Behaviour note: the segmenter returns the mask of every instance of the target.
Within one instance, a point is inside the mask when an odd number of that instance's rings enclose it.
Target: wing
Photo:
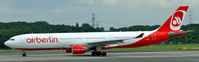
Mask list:
[[[106,46],[112,44],[124,43],[122,42],[126,39],[120,39],[116,40],[111,40],[101,41],[89,43],[87,44],[93,47],[101,47]]]
[[[138,36],[130,38],[119,39],[113,40],[108,40],[100,41],[89,43],[87,44],[90,45],[92,47],[103,47],[108,45],[115,44],[123,43],[124,40],[134,39],[141,38],[143,37],[144,33],[139,34]]]

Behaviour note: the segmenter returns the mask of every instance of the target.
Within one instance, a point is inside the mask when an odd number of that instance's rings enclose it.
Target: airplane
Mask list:
[[[104,50],[115,48],[133,48],[145,46],[157,43],[162,42],[166,40],[180,36],[189,32],[191,31],[186,31],[180,30],[180,29],[186,13],[188,10],[188,6],[179,6],[179,7],[168,19],[163,25],[156,29],[151,31],[134,31],[114,32],[90,32],[70,33],[46,33],[24,34],[11,37],[11,38],[4,43],[7,46],[14,49],[18,50],[22,50],[22,55],[23,57],[27,56],[26,52],[24,51],[31,50],[65,50],[66,53],[79,54],[83,54],[89,51],[91,51],[91,55],[94,56],[107,56],[107,54]]]

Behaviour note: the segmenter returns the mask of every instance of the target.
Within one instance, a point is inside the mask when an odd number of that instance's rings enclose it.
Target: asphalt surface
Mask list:
[[[173,51],[166,51],[168,50],[162,51],[108,51],[108,56],[91,56],[90,53],[88,53],[81,55],[73,55],[69,53],[64,53],[64,51],[62,50],[50,50],[52,51],[46,50],[48,51],[27,51],[28,56],[26,57],[21,57],[20,52],[0,52],[0,62],[8,61],[10,62],[14,61],[13,62],[47,62],[95,62],[93,61],[98,62],[199,62],[199,50],[185,51],[177,51],[179,50]]]

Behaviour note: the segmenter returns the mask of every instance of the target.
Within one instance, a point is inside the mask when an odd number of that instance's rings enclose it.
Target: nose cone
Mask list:
[[[5,44],[4,45],[8,46],[6,45],[8,45],[8,41],[7,41],[3,43]]]
[[[5,45],[8,47],[12,48],[12,42],[11,41],[8,41],[4,42],[4,46]]]

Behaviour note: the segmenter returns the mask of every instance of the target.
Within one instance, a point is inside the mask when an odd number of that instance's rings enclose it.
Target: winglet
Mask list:
[[[144,33],[142,33],[137,36],[134,38],[139,38],[143,37]]]

